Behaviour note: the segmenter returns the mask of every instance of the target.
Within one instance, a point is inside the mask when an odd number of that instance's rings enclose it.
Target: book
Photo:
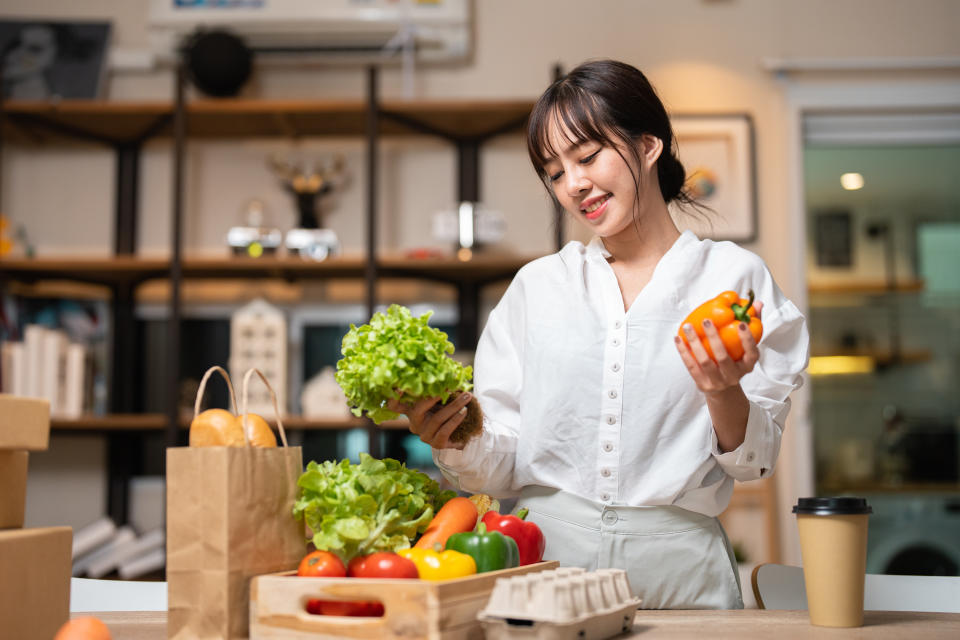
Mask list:
[[[46,328],[40,325],[29,324],[24,327],[25,365],[25,382],[23,390],[23,397],[44,398],[42,367]]]
[[[61,416],[65,418],[78,418],[84,413],[87,381],[87,348],[81,344],[68,344],[66,350],[64,372],[64,382],[61,396],[62,402],[60,409]]]
[[[44,329],[42,340],[41,358],[39,362],[41,382],[41,396],[49,400],[51,416],[60,417],[63,405],[62,391],[64,386],[65,355],[67,340],[65,333],[58,330]]]

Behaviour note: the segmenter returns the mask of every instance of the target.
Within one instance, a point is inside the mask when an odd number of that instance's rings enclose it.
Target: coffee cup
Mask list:
[[[829,627],[860,627],[863,623],[864,591],[868,521],[872,509],[863,498],[849,497],[825,497],[821,498],[800,498],[792,510],[797,516],[805,583],[810,619],[813,625]]]

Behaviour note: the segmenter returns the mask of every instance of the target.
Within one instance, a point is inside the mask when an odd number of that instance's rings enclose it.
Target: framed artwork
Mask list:
[[[2,97],[6,99],[32,100],[69,99],[94,99],[101,94],[111,28],[110,22],[77,21],[15,20],[3,19],[0,23],[0,75],[2,79]]]
[[[686,188],[706,210],[702,214],[679,211],[675,206],[671,210],[680,229],[690,229],[702,238],[740,242],[751,242],[757,239],[757,206],[754,129],[752,119],[748,114],[686,115],[671,115],[677,144],[677,153],[687,173]]]

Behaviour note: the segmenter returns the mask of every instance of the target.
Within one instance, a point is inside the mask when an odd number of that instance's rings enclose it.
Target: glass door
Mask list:
[[[807,259],[812,347],[810,368],[816,487],[819,495],[865,494],[874,506],[868,550],[868,573],[957,575],[960,568],[960,178],[960,113],[880,114],[811,114],[804,118],[804,191],[807,227]]]

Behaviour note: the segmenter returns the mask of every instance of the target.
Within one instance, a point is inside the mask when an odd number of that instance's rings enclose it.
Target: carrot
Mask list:
[[[438,543],[442,548],[450,536],[456,533],[472,531],[477,524],[478,512],[476,505],[469,498],[455,497],[448,501],[437,513],[429,524],[427,529],[413,547],[423,549],[433,549]]]

